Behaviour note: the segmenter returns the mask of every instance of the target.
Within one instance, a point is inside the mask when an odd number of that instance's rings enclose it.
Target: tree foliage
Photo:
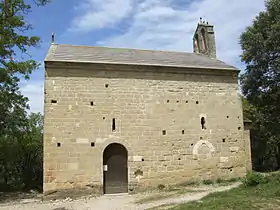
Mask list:
[[[6,135],[15,133],[22,126],[26,123],[26,118],[27,98],[22,95],[19,90],[19,82],[22,75],[27,80],[32,71],[38,67],[38,63],[32,59],[24,60],[19,60],[20,54],[26,53],[28,48],[37,46],[39,41],[39,37],[30,37],[25,35],[26,32],[31,29],[31,25],[27,23],[24,18],[24,14],[27,14],[31,9],[30,5],[25,4],[23,0],[6,0],[0,2],[0,21],[1,25],[0,30],[1,37],[0,42],[0,112],[0,135]]]
[[[28,117],[27,126],[22,129],[18,134],[20,136],[8,136],[8,138],[1,141],[0,148],[0,184],[3,189],[27,189],[36,188],[41,189],[42,185],[43,163],[43,116],[39,113],[31,113]]]
[[[40,182],[41,176],[40,172],[42,168],[42,116],[38,114],[27,115],[28,103],[28,99],[22,95],[20,91],[19,82],[23,79],[28,80],[31,73],[38,68],[39,64],[28,55],[28,49],[31,47],[37,47],[40,42],[40,38],[35,36],[28,36],[27,32],[32,30],[32,26],[26,21],[25,17],[31,10],[31,5],[22,0],[0,0],[0,182],[7,186],[10,184],[19,186],[21,183],[25,187],[30,187],[31,183]],[[33,3],[38,6],[46,4],[49,0],[34,0]]]
[[[259,13],[259,14],[254,20],[251,26],[249,27],[242,33],[240,41],[242,51],[241,59],[246,65],[246,71],[241,77],[241,85],[243,94],[250,104],[245,112],[253,122],[253,127],[252,131],[254,148],[257,153],[256,157],[258,164],[258,169],[267,170],[280,168],[280,82],[280,0],[269,0],[265,2],[266,10]]]

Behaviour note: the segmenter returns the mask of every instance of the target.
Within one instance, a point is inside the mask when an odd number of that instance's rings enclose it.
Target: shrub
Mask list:
[[[236,182],[241,180],[241,178],[239,177],[235,177],[230,179],[229,178],[228,182]]]
[[[165,185],[161,184],[159,184],[157,188],[160,190],[163,190],[165,187]]]
[[[203,180],[203,184],[208,185],[213,184],[215,182],[211,180]]]
[[[268,178],[262,174],[258,173],[257,173],[251,172],[253,173],[248,173],[243,180],[243,184],[245,184],[247,186],[256,186],[260,184],[263,184],[268,182]]]
[[[275,182],[273,183],[278,183],[279,185],[280,181],[280,173],[278,172],[274,173],[268,174],[270,175],[266,177],[270,180],[269,181]]]
[[[220,184],[225,182],[226,181],[220,178],[219,177],[216,181],[216,183]]]

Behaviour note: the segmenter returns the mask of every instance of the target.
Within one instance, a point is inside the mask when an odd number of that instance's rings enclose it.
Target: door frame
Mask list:
[[[120,192],[123,193],[128,193],[129,172],[128,169],[128,151],[124,145],[120,143],[116,143],[115,142],[108,144],[104,149],[102,155],[102,173],[103,177],[102,181],[103,187],[103,194],[109,194],[111,193],[106,193],[106,181],[104,168],[105,162],[105,154],[111,150],[109,149],[113,149],[117,147],[123,150],[126,161],[126,169],[127,167],[126,174],[126,179],[127,191],[125,192]],[[110,148],[111,147],[113,148]]]

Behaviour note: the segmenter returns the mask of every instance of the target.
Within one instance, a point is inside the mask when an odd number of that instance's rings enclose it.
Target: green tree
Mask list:
[[[0,77],[0,134],[14,133],[25,121],[27,102],[27,98],[22,95],[19,91],[19,84],[21,76],[28,80],[30,73],[38,67],[38,63],[32,59],[22,60],[18,59],[22,54],[26,54],[28,47],[36,47],[39,43],[39,37],[25,35],[27,31],[32,29],[31,25],[26,22],[23,16],[27,14],[31,11],[31,6],[27,4],[22,0],[1,0],[0,5]],[[35,2],[38,4],[42,4],[46,3],[46,0],[40,0]]]
[[[252,121],[251,132],[251,137],[252,158],[252,162],[253,170],[260,171],[271,171],[269,170],[277,169],[278,165],[277,164],[277,160],[276,154],[273,152],[274,146],[270,144],[273,143],[267,139],[271,138],[267,134],[267,129],[263,123],[262,118],[263,120],[263,113],[261,112],[255,107],[251,104],[243,97],[242,96],[244,118],[246,119],[250,119]]]
[[[42,185],[43,177],[43,116],[39,113],[30,113],[28,120],[28,125],[23,132],[22,138],[18,142],[19,147],[18,157],[17,161],[18,171],[20,175],[20,183],[22,183],[24,188],[27,189],[35,188],[36,187],[40,189]]]
[[[265,2],[266,9],[260,13],[254,20],[251,26],[247,27],[245,31],[241,34],[240,40],[242,51],[241,59],[246,65],[246,71],[240,78],[242,91],[246,99],[250,105],[246,111],[253,122],[253,127],[252,131],[253,135],[253,142],[254,142],[262,146],[257,146],[257,150],[252,152],[257,152],[259,163],[262,162],[263,169],[267,170],[280,168],[280,82],[280,0],[269,0]]]
[[[28,99],[22,95],[19,89],[19,83],[21,79],[29,79],[30,74],[40,65],[29,57],[26,51],[31,47],[37,47],[40,41],[39,37],[26,35],[27,32],[32,29],[31,25],[27,23],[25,17],[31,10],[31,5],[27,4],[25,0],[0,0],[0,182],[2,181],[8,186],[9,180],[14,178],[11,175],[16,173],[19,169],[14,165],[16,156],[19,149],[19,140],[23,138],[22,133],[29,125],[29,120],[26,111],[29,108],[27,103]],[[35,5],[45,5],[49,0],[34,0]]]
[[[41,190],[43,178],[43,116],[39,113],[31,113],[27,119],[27,126],[23,127],[19,132],[20,136],[10,136],[4,141],[0,145],[0,154],[4,154],[1,158],[6,167],[2,174],[2,178],[0,173],[0,178],[7,179],[2,187],[5,189],[27,189],[36,188]]]

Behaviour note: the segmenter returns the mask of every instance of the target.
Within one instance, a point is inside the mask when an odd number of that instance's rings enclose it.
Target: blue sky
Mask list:
[[[34,72],[29,81],[23,81],[21,85],[22,92],[29,98],[30,102],[31,111],[36,112],[43,112],[43,94],[44,76],[43,61],[46,54],[51,43],[51,33],[55,32],[55,41],[59,44],[69,44],[135,48],[161,50],[183,51],[192,52],[192,37],[198,21],[202,16],[205,20],[214,25],[216,40],[218,60],[219,59],[240,69],[244,69],[239,57],[241,50],[239,44],[239,37],[246,27],[250,25],[255,16],[264,9],[264,0],[148,0],[52,0],[52,2],[43,7],[33,7],[32,11],[27,17],[28,22],[32,24],[34,29],[28,33],[30,35],[41,36],[41,46],[35,49],[33,48],[28,51],[35,60],[42,62],[42,67]],[[26,0],[32,3],[33,0]]]

